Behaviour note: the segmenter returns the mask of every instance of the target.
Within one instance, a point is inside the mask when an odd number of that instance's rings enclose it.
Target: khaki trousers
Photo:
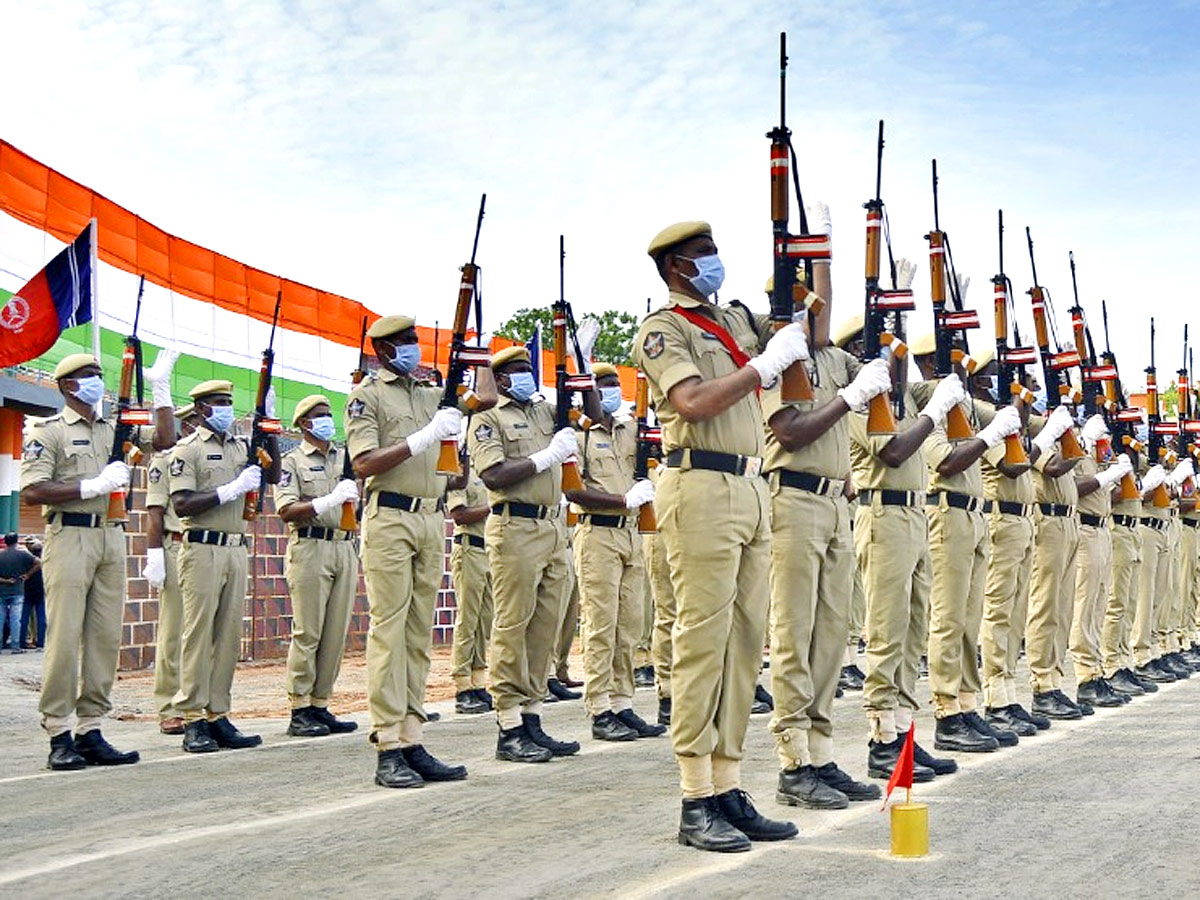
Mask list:
[[[1080,524],[1074,599],[1075,603],[1069,647],[1074,666],[1077,686],[1102,676],[1101,634],[1112,575],[1112,535],[1107,526],[1097,527]]]
[[[491,674],[499,724],[505,729],[521,725],[520,707],[541,702],[546,695],[547,676],[561,622],[564,602],[572,589],[565,527],[561,519],[538,520],[514,517],[507,513],[488,516],[486,536],[495,608],[491,644]]]
[[[586,710],[593,717],[607,711],[631,708],[634,691],[634,649],[643,627],[643,606],[645,573],[641,550],[641,541],[631,520],[625,528],[603,527],[587,521],[576,530],[574,548],[584,631],[584,697]]]
[[[1033,550],[1034,528],[1031,519],[1022,516],[1002,513],[997,508],[990,516],[988,522],[991,551],[986,574],[980,644],[983,667],[982,673],[985,707],[1001,708],[1019,701],[1009,690],[1015,684],[1015,669],[1023,636],[1028,599]]]
[[[240,650],[247,584],[247,549],[243,546],[219,546],[184,542],[179,553],[179,568],[183,599],[183,626],[181,642],[180,687],[173,703],[186,721],[220,717],[230,712],[232,683]]]
[[[713,795],[719,783],[727,790],[738,786],[738,762],[742,756],[757,675],[761,665],[768,600],[771,535],[768,491],[765,482],[711,471],[667,468],[659,480],[655,502],[661,536],[664,543],[677,607],[672,633],[671,687],[673,706],[670,736],[680,769],[684,796]]]
[[[484,687],[484,676],[487,666],[487,651],[494,610],[491,579],[486,549],[456,542],[452,547],[450,565],[456,600],[456,615],[451,658],[452,676],[458,692]]]
[[[1141,526],[1128,527],[1113,523],[1112,527],[1113,571],[1101,637],[1104,677],[1109,678],[1119,670],[1133,667],[1133,661],[1130,646],[1130,629],[1139,591],[1139,575],[1142,558]]]
[[[847,646],[851,649],[851,653],[856,651],[859,640],[864,638],[866,625],[867,605],[866,594],[862,570],[862,563],[857,554],[852,569],[852,579],[850,601],[848,612],[848,623]],[[855,547],[854,528],[851,527],[851,544]]]
[[[292,630],[287,662],[287,687],[292,708],[327,707],[340,669],[358,581],[358,560],[353,540],[329,541],[291,536],[285,562],[285,572],[292,604]]]
[[[654,665],[653,650],[654,617],[653,596],[651,591],[645,551],[643,545],[643,554],[642,627],[634,648],[634,668],[641,668]],[[639,543],[643,543],[641,535],[638,539]]]
[[[921,586],[931,578],[928,549],[928,524],[924,509],[876,504],[869,507],[860,506],[855,512],[854,543],[866,599],[865,621],[867,670],[864,685],[864,702],[870,722],[872,739],[890,742],[897,738],[895,710],[900,707],[916,711],[920,705],[915,694],[921,655],[927,643],[928,591]]]
[[[1186,518],[1183,522],[1183,533],[1181,545],[1181,552],[1183,562],[1181,572],[1181,589],[1183,594],[1184,610],[1183,624],[1186,634],[1187,645],[1195,644],[1200,636],[1200,567],[1197,560],[1200,555],[1200,530],[1189,525]]]
[[[665,544],[660,532],[644,535],[643,547],[653,608],[652,654],[658,699],[672,698],[672,630],[676,616],[676,602],[668,564]]]
[[[561,601],[553,651],[552,664],[547,672],[561,681],[565,679],[569,671],[569,657],[577,632],[581,630],[581,597],[572,544],[569,541],[562,551],[568,571],[567,577],[563,584],[564,595]]]
[[[118,664],[125,593],[126,558],[125,533],[120,527],[86,528],[48,524],[43,553],[43,572],[47,621],[47,631],[39,706],[43,727],[52,737],[71,730],[73,713],[78,719],[77,732],[82,733],[99,728],[99,719],[112,709],[111,692]]]
[[[833,760],[832,706],[845,653],[848,613],[855,561],[850,532],[848,503],[843,497],[833,498],[777,485],[772,487],[771,598],[771,670],[775,709],[771,724],[779,760],[784,769],[810,764],[820,766]]]
[[[362,521],[361,551],[370,615],[366,652],[368,705],[372,720],[372,740],[380,751],[421,743],[422,725],[427,720],[423,705],[430,662],[433,612],[444,566],[445,519],[440,511],[411,512],[377,505],[373,498]]]
[[[977,643],[981,625],[989,543],[986,519],[982,513],[950,507],[943,502],[927,508],[932,576],[928,660],[935,717],[940,718],[974,710],[981,685],[976,656]]]
[[[1035,515],[1035,535],[1030,600],[1026,626],[1026,648],[1033,693],[1053,691],[1061,687],[1065,653],[1074,597],[1075,571],[1079,536],[1077,519],[1073,516],[1047,516],[1038,511]]]
[[[1167,590],[1169,562],[1167,532],[1139,524],[1142,547],[1142,563],[1140,567],[1137,600],[1133,618],[1132,649],[1135,666],[1144,666],[1159,656],[1158,645],[1153,632],[1159,605],[1164,601]]]
[[[159,600],[156,639],[154,691],[155,704],[160,721],[181,715],[174,705],[174,698],[179,688],[181,656],[181,634],[183,615],[182,591],[179,579],[179,557],[181,543],[174,540],[170,533],[164,533],[164,557],[165,581],[159,592]]]
[[[1182,599],[1179,587],[1180,583],[1180,556],[1182,537],[1181,533],[1182,529],[1178,516],[1173,516],[1168,520],[1169,525],[1166,531],[1167,554],[1167,571],[1165,593],[1160,595],[1162,602],[1156,602],[1156,609],[1154,629],[1154,639],[1161,655],[1179,651],[1178,624],[1182,617]]]

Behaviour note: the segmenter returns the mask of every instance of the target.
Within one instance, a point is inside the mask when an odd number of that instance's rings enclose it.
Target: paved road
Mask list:
[[[468,763],[468,782],[391,792],[371,785],[374,753],[360,734],[305,740],[286,738],[282,719],[242,722],[265,737],[263,748],[191,758],[145,724],[113,722],[105,730],[119,747],[139,747],[144,762],[125,769],[54,773],[44,771],[45,742],[37,731],[8,717],[0,739],[1,896],[157,896],[173,891],[199,896],[347,893],[383,896],[599,896],[734,897],[758,890],[768,896],[818,891],[824,896],[1195,896],[1200,889],[1194,830],[1200,811],[1200,750],[1196,739],[1200,702],[1200,675],[1116,711],[1102,710],[1084,722],[1061,724],[1011,750],[961,759],[961,772],[915,791],[930,807],[933,855],[918,862],[888,857],[888,819],[874,803],[826,814],[779,807],[773,800],[775,766],[764,718],[753,719],[744,782],[766,812],[798,821],[801,838],[732,856],[702,854],[676,845],[676,772],[666,738],[620,745],[591,742],[579,702],[547,707],[548,731],[585,742],[579,757],[532,767],[494,761],[494,724],[483,718],[448,717],[427,730],[427,747],[447,761]],[[865,773],[864,720],[856,694],[836,706],[839,763],[860,777]],[[649,718],[654,699],[642,690],[637,707]],[[931,744],[931,719],[921,716],[917,731]]]

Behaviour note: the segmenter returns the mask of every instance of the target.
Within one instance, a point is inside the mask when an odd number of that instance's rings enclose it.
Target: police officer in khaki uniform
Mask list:
[[[455,592],[456,614],[451,661],[452,675],[456,690],[456,711],[463,714],[486,713],[494,707],[486,687],[488,643],[492,625],[494,605],[485,539],[486,521],[490,514],[486,487],[470,465],[470,456],[464,452],[459,458],[464,470],[462,487],[448,491],[446,505],[454,524],[453,543],[450,560],[451,574]]]
[[[656,491],[655,508],[671,574],[677,608],[673,631],[671,739],[680,770],[683,798],[678,841],[709,851],[748,850],[750,840],[781,840],[797,834],[794,824],[767,820],[758,813],[740,787],[740,765],[756,678],[761,664],[767,606],[770,533],[769,493],[761,474],[764,437],[757,391],[808,352],[802,326],[792,324],[780,330],[755,358],[759,337],[743,311],[720,307],[708,299],[720,288],[725,273],[708,223],[695,221],[668,226],[651,241],[648,251],[670,292],[666,303],[643,320],[633,346],[634,360],[646,374],[662,430],[665,468]]]
[[[53,373],[64,399],[64,411],[29,428],[23,447],[21,494],[24,504],[40,504],[46,524],[43,563],[48,626],[39,709],[50,740],[49,768],[60,770],[79,769],[89,765],[118,765],[138,762],[138,752],[119,752],[101,735],[100,720],[111,708],[111,690],[118,664],[126,578],[126,548],[123,522],[106,520],[110,493],[128,487],[130,472],[124,461],[108,462],[114,441],[114,421],[95,413],[105,391],[101,369],[92,354],[73,354],[60,361]],[[165,451],[175,442],[167,367],[161,387],[155,382],[155,428],[153,447]],[[152,442],[140,430],[132,436],[139,447],[149,449]]]
[[[1153,634],[1157,605],[1165,598],[1170,560],[1168,556],[1169,497],[1164,505],[1160,505],[1160,490],[1165,493],[1168,474],[1161,464],[1151,464],[1146,460],[1141,486],[1143,496],[1139,532],[1142,550],[1137,597],[1132,624],[1132,651],[1137,678],[1154,683],[1171,683],[1178,677],[1158,659],[1159,653]]]
[[[1181,523],[1182,527],[1180,588],[1183,606],[1182,627],[1183,631],[1182,656],[1194,667],[1200,664],[1200,645],[1196,644],[1200,633],[1197,629],[1200,597],[1200,511],[1194,491],[1196,478],[1193,474],[1193,495],[1181,499]]]
[[[561,464],[577,453],[574,432],[567,427],[555,432],[555,413],[538,395],[527,350],[519,346],[502,349],[490,361],[501,397],[495,408],[475,417],[467,439],[473,466],[488,489],[492,513],[486,522],[485,539],[491,569],[494,604],[491,675],[499,732],[496,757],[505,761],[533,763],[578,753],[579,742],[554,740],[541,727],[541,710],[563,606],[570,588],[565,519],[561,502]]]
[[[581,597],[574,553],[574,514],[567,506],[567,502],[564,497],[562,501],[567,540],[564,555],[569,573],[564,586],[564,593],[555,638],[551,663],[548,670],[546,702],[571,701],[580,699],[583,694],[571,689],[582,685],[579,681],[572,679],[569,672],[569,658],[581,620]]]
[[[1194,493],[1192,478],[1194,472],[1190,458],[1179,461],[1175,451],[1170,451],[1167,462],[1172,468],[1168,476],[1168,484],[1172,498],[1167,535],[1169,565],[1166,599],[1162,604],[1155,625],[1155,633],[1160,653],[1160,660],[1179,678],[1190,678],[1194,667],[1180,655],[1180,622],[1182,615],[1182,596],[1180,592],[1182,561],[1183,528],[1180,517],[1185,504],[1191,504]]]
[[[182,521],[183,545],[178,556],[183,599],[180,687],[173,704],[185,721],[183,749],[194,754],[251,747],[261,744],[260,736],[243,734],[230,721],[231,689],[240,648],[248,572],[246,525],[243,515],[244,495],[260,488],[264,474],[258,464],[247,465],[250,441],[234,434],[233,386],[229,381],[213,380],[201,383],[190,392],[201,426],[178,443],[169,466],[172,505]],[[268,436],[265,449],[273,461],[266,474],[267,483],[278,482],[279,454],[275,436]]]
[[[178,556],[183,534],[183,527],[170,502],[169,453],[159,453],[153,457],[147,469],[147,484],[145,504],[147,516],[147,560],[143,573],[149,584],[159,591],[159,608],[156,631],[155,674],[154,696],[159,718],[159,729],[162,734],[182,735],[184,731],[183,717],[173,704],[179,685],[182,614],[182,594],[178,570]],[[175,410],[184,437],[193,432],[197,425],[193,404],[189,403]]]
[[[633,709],[635,644],[642,632],[643,598],[645,575],[641,539],[636,530],[638,508],[653,501],[654,487],[648,480],[634,482],[637,424],[621,412],[622,400],[616,367],[600,362],[592,367],[601,397],[602,414],[589,430],[577,434],[583,489],[566,494],[580,515],[574,539],[575,567],[579,582],[583,634],[585,705],[592,720],[592,736],[601,741],[627,741],[664,734],[665,726],[644,722]]]
[[[284,569],[292,605],[292,629],[287,666],[287,687],[292,713],[287,733],[294,736],[311,737],[354,731],[358,723],[336,719],[327,707],[339,672],[358,581],[358,561],[354,541],[357,532],[340,530],[343,504],[358,501],[356,481],[343,478],[343,454],[331,443],[336,428],[328,398],[316,393],[298,401],[291,424],[301,430],[301,443],[284,456],[279,482],[274,491],[276,511],[290,528]]]
[[[643,554],[647,571],[649,588],[652,598],[652,616],[653,620],[651,646],[656,692],[658,700],[658,724],[667,726],[671,724],[672,701],[671,673],[673,648],[672,641],[672,630],[676,616],[676,604],[665,545],[660,530],[643,536]],[[664,469],[660,464],[649,469],[649,480],[656,485]]]
[[[378,750],[375,783],[392,788],[420,787],[427,781],[462,780],[467,774],[465,767],[443,765],[423,747],[424,697],[430,664],[431,622],[444,564],[443,496],[446,478],[436,473],[439,442],[458,435],[462,416],[458,409],[438,409],[442,390],[418,383],[412,375],[420,363],[421,351],[414,318],[395,314],[379,319],[367,330],[381,370],[353,388],[344,411],[347,446],[357,475],[365,479],[366,500],[362,520],[362,555],[371,621],[367,642],[368,700],[372,721],[371,741]],[[481,409],[495,402],[490,378],[477,376]]]

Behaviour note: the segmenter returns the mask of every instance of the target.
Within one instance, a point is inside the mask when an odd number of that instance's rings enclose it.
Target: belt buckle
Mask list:
[[[743,467],[742,476],[748,478],[756,478],[761,475],[763,464],[763,459],[759,457],[749,456],[743,456]]]
[[[843,495],[845,488],[845,482],[837,479],[825,479],[826,483],[826,496],[836,499]]]

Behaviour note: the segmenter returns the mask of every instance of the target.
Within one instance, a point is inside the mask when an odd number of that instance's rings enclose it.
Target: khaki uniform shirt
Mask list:
[[[907,460],[896,467],[890,467],[878,456],[896,435],[867,435],[867,415],[852,412],[845,417],[848,421],[854,484],[858,490],[870,490],[887,489],[905,491],[924,492],[927,479],[927,473],[922,444]],[[906,391],[906,402],[903,417],[897,420],[898,433],[903,433],[916,424],[918,417]]]
[[[147,471],[147,486],[145,503],[146,507],[159,507],[163,509],[164,529],[169,532],[181,533],[183,529],[182,520],[175,512],[170,500],[170,482],[169,469],[173,453],[169,452],[157,453],[151,458]]]
[[[460,508],[478,508],[488,505],[488,495],[487,490],[481,479],[472,469],[465,489],[448,491],[446,506],[450,511]],[[468,525],[454,524],[454,535],[468,534],[484,537],[487,519],[485,518]]]
[[[550,405],[537,398],[523,405],[502,394],[496,406],[474,416],[468,436],[468,444],[473,469],[481,474],[496,465],[508,460],[522,459],[548,447],[555,431],[555,415]],[[489,503],[520,502],[558,509],[561,498],[561,465],[555,464],[529,478],[498,490],[489,490]]]
[[[301,444],[284,455],[281,461],[280,481],[274,488],[275,507],[279,511],[289,504],[304,500],[309,500],[329,494],[341,479],[343,451],[339,451],[331,442],[328,453],[324,453],[306,440],[302,440]],[[291,530],[314,525],[338,530],[341,520],[341,506],[337,505],[319,516],[305,520],[288,523]]]
[[[764,434],[762,412],[756,393],[750,393],[720,415],[706,421],[686,423],[668,399],[671,389],[686,379],[696,377],[708,381],[734,373],[739,369],[728,352],[717,339],[671,310],[676,307],[700,309],[708,313],[731,335],[742,350],[752,356],[757,352],[758,336],[742,310],[718,306],[672,291],[666,304],[644,318],[633,344],[633,362],[647,374],[657,417],[662,427],[664,456],[672,450],[685,448],[761,457],[764,453]]]
[[[1113,488],[1102,486],[1097,490],[1078,499],[1078,512],[1105,517],[1112,513],[1112,494]],[[1089,454],[1076,465],[1074,472],[1075,478],[1094,477],[1103,469],[1093,454]]]
[[[586,489],[622,496],[633,486],[636,455],[637,425],[628,417],[613,418],[611,431],[600,421],[588,431],[577,433],[582,480]],[[624,515],[628,511],[612,508],[587,508],[576,505],[577,511],[605,515]]]
[[[1086,459],[1077,463],[1075,468],[1056,478],[1045,475],[1044,470],[1050,459],[1058,455],[1057,451],[1052,453],[1043,453],[1033,465],[1035,490],[1037,502],[1064,505],[1077,506],[1079,501],[1078,493],[1075,481],[1076,470],[1083,465]]]
[[[1015,502],[1028,505],[1035,501],[1035,490],[1031,466],[1014,479],[1003,474],[997,466],[1004,461],[1006,442],[1002,441],[985,452],[981,462],[981,471],[984,487],[984,497],[989,500],[996,501]]]
[[[929,492],[950,491],[983,498],[982,468],[978,460],[961,473],[947,476],[940,473],[937,468],[951,453],[958,444],[948,439],[944,425],[937,426],[926,440],[923,447],[929,471]],[[986,405],[969,398],[959,405],[966,414],[973,431],[977,433],[994,415],[994,411]],[[913,384],[912,395],[922,409],[936,385],[935,380]]]
[[[169,468],[170,488],[173,495],[181,491],[204,492],[211,491],[234,480],[247,466],[249,443],[247,438],[239,436],[228,436],[223,440],[203,425],[176,444]],[[246,525],[242,515],[245,498],[237,498],[196,515],[182,518],[182,529],[209,529],[234,534],[244,534]]]
[[[809,445],[794,451],[787,451],[780,444],[768,424],[766,431],[766,470],[785,469],[800,471],[827,478],[844,479],[850,474],[850,439],[848,418],[855,414],[849,412]],[[781,396],[781,379],[762,393],[763,418],[766,423],[785,407],[792,407],[802,412],[808,412],[823,406],[836,397],[839,389],[849,385],[862,367],[862,362],[837,347],[824,347],[817,350],[811,360],[805,362],[814,387],[814,401],[784,402]]]
[[[436,412],[442,395],[441,388],[423,385],[384,369],[357,385],[348,396],[344,419],[347,437],[347,447],[352,459],[372,450],[397,444],[429,423]],[[435,471],[440,446],[436,443],[424,452],[386,471],[368,477],[365,482],[366,492],[387,491],[420,498],[437,499],[444,494],[446,478]]]

